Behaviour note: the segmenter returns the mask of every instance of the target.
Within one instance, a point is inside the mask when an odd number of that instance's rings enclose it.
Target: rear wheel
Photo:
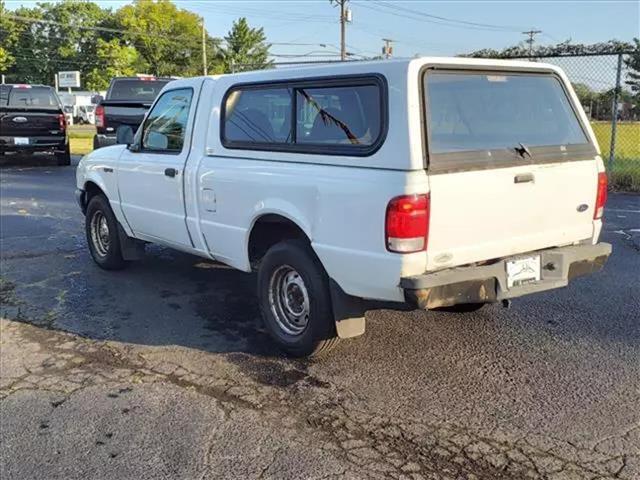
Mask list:
[[[270,335],[281,349],[293,356],[313,356],[329,350],[338,343],[328,284],[328,278],[321,264],[306,242],[298,240],[288,240],[279,243],[269,249],[260,264],[258,272],[258,294],[261,311],[265,326]]]
[[[58,166],[67,166],[71,165],[71,158],[69,146],[67,145],[64,152],[56,154],[56,161]]]
[[[107,270],[118,270],[125,267],[126,263],[122,256],[120,243],[118,233],[118,223],[110,207],[108,200],[102,195],[96,195],[91,198],[87,207],[85,222],[85,226],[86,236],[91,255],[98,266]]]

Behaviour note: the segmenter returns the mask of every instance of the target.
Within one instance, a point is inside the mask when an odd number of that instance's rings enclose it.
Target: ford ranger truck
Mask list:
[[[531,62],[427,57],[311,66],[177,80],[165,85],[135,135],[132,128],[119,129],[117,144],[85,155],[77,169],[77,198],[85,217],[86,238],[92,257],[101,269],[120,269],[143,254],[145,244],[154,243],[216,261],[248,273],[256,271],[258,300],[266,330],[281,349],[294,356],[314,355],[332,348],[339,340],[364,333],[366,310],[382,305],[467,313],[489,304],[568,286],[575,278],[601,270],[611,252],[611,245],[599,242],[607,190],[607,177],[594,134],[566,75],[556,66]],[[565,294],[571,302],[571,285]]]

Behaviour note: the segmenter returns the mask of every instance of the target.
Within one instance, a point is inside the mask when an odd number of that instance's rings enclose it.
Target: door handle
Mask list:
[[[534,182],[534,175],[531,173],[526,173],[524,174],[520,174],[515,176],[514,179],[514,183],[518,184],[519,183],[525,183]]]
[[[164,171],[164,175],[172,178],[176,176],[178,174],[178,170],[177,170],[173,168],[166,168]]]

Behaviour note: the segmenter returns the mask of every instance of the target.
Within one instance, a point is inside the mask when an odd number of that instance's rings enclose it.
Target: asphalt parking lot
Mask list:
[[[577,281],[568,288],[514,301],[510,310],[494,305],[472,314],[376,311],[368,314],[366,335],[343,343],[327,356],[309,362],[283,358],[273,349],[261,328],[254,293],[255,277],[168,249],[151,247],[145,259],[120,272],[104,272],[94,265],[85,246],[82,215],[74,201],[75,167],[17,166],[0,168],[1,223],[0,346],[0,477],[8,479],[56,478],[181,479],[232,478],[575,479],[640,479],[640,195],[610,194],[602,240],[613,243],[614,252],[604,271]]]

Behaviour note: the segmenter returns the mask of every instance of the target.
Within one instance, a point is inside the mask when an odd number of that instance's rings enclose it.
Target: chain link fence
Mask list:
[[[622,53],[602,55],[580,55],[530,58],[529,60],[553,64],[562,68],[570,79],[586,113],[589,118],[601,150],[602,157],[608,170],[610,184],[615,189],[640,192],[640,93],[631,91],[630,86],[626,83],[629,79],[625,61],[629,54]]]

